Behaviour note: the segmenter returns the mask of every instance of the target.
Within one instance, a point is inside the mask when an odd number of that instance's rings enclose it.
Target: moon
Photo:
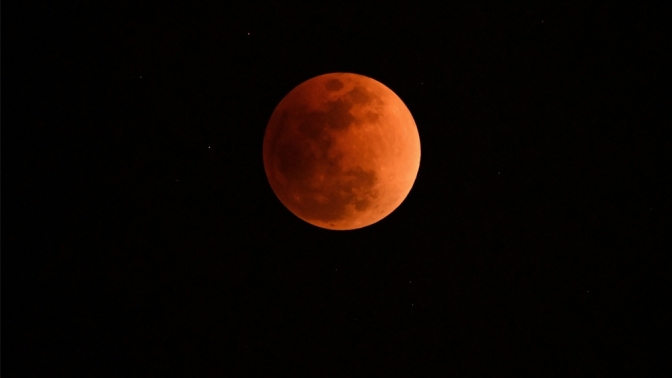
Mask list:
[[[266,175],[273,191],[283,205],[299,218],[313,225],[330,230],[350,230],[369,226],[388,216],[404,201],[411,189],[417,176],[420,160],[420,139],[416,124],[408,108],[392,90],[374,79],[354,73],[328,73],[307,80],[290,91],[278,104],[271,116],[265,132],[263,146],[263,159]]]

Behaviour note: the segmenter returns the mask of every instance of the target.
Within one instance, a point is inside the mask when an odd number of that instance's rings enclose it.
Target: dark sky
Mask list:
[[[657,357],[667,323],[663,323],[664,234],[670,230],[670,171],[661,166],[672,146],[664,134],[669,125],[669,37],[659,9],[579,1],[558,6],[437,4],[433,8],[387,1],[362,5],[316,3],[307,7],[278,1],[176,5],[167,1],[139,6],[136,1],[41,2],[22,13],[3,17],[5,156],[4,271],[11,297],[3,315],[4,327],[6,362],[19,365],[22,375],[155,376],[383,376],[611,376],[625,371],[630,376],[651,376],[670,361]],[[349,232],[324,231],[300,220],[282,206],[266,181],[261,154],[265,126],[276,104],[297,84],[327,72],[355,72],[386,84],[405,102],[416,120],[423,150],[416,184],[403,204],[387,218],[369,227]]]

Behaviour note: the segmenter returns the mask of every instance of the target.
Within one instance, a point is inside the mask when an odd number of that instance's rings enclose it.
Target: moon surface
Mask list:
[[[390,214],[404,201],[411,189],[418,173],[420,158],[420,139],[414,119],[402,100],[389,88],[372,78],[352,73],[328,73],[305,81],[288,93],[276,107],[266,128],[263,146],[263,158],[265,171],[272,189],[283,205],[300,219],[318,227],[334,230],[348,230],[361,228],[376,223]]]

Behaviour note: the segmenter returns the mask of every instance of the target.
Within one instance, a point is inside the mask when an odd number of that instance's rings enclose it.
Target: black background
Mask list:
[[[289,4],[281,1],[179,5],[174,2],[141,3],[127,1],[41,2],[4,18],[4,148],[5,202],[3,244],[5,291],[12,295],[4,314],[5,359],[23,375],[142,376],[476,376],[652,376],[670,363],[659,354],[670,347],[666,334],[663,233],[669,232],[670,171],[662,164],[669,152],[669,39],[660,9],[581,1],[559,5],[436,4],[432,7],[392,2]],[[280,99],[300,82],[327,72],[353,72],[372,77],[393,89],[411,110],[420,132],[422,155],[417,181],[404,203],[386,219],[360,230],[341,232],[322,230],[299,220],[280,204],[265,178],[261,150],[266,122]]]

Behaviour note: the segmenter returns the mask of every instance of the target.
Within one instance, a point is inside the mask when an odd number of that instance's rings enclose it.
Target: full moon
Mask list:
[[[392,90],[372,78],[352,73],[328,73],[305,81],[289,92],[276,107],[269,120],[263,141],[263,159],[265,171],[271,187],[282,204],[296,216],[313,225],[330,230],[350,230],[369,226],[388,216],[402,203],[409,193],[417,176],[420,160],[420,139],[414,119],[405,104]]]

